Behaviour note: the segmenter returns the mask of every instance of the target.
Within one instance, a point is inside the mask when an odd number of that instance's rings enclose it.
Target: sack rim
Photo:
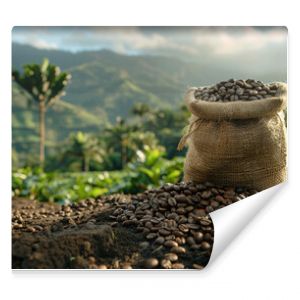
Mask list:
[[[275,82],[271,84],[278,84],[277,96],[248,101],[239,100],[230,102],[211,102],[195,98],[194,93],[197,88],[195,86],[188,89],[185,95],[184,100],[190,112],[197,117],[204,120],[223,120],[246,119],[251,119],[272,116],[286,108],[287,102],[287,91],[286,84],[281,82]]]

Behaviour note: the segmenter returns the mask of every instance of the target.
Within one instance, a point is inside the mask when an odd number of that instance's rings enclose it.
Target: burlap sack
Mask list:
[[[188,131],[181,140],[178,147],[180,149],[188,142],[188,151],[184,167],[184,180],[198,182],[210,181],[220,185],[239,186],[262,190],[280,183],[286,179],[286,157],[287,153],[286,138],[286,130],[282,111],[286,108],[286,84],[276,83],[279,88],[277,95],[271,98],[251,101],[221,102],[210,102],[194,99],[195,88],[189,89],[185,96],[186,105],[192,114]]]

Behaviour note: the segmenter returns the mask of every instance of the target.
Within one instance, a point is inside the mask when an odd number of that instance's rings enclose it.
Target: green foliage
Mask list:
[[[184,156],[185,152],[183,151],[179,153],[177,151],[177,146],[183,133],[182,131],[188,122],[188,119],[190,114],[187,110],[185,106],[181,106],[178,110],[164,109],[152,109],[140,103],[137,103],[132,110],[133,114],[138,116],[137,124],[139,122],[141,130],[149,131],[153,133],[157,138],[158,142],[166,149],[168,159],[178,155]]]
[[[169,182],[174,183],[181,180],[182,176],[184,151],[176,152],[177,145],[182,135],[182,130],[188,124],[189,113],[185,106],[181,106],[184,91],[188,84],[198,86],[217,81],[226,76],[210,68],[210,73],[203,73],[202,66],[166,57],[152,56],[125,56],[108,51],[73,53],[60,51],[42,50],[20,45],[13,45],[13,68],[20,70],[25,62],[36,62],[25,66],[23,74],[13,71],[12,96],[12,152],[13,168],[12,183],[14,196],[64,203],[112,193],[137,193]],[[46,123],[46,139],[45,143],[47,159],[44,170],[35,167],[38,161],[39,140],[38,131],[38,105],[32,105],[35,101],[48,103]],[[40,65],[35,63],[48,56],[52,61],[68,71],[64,73],[46,60]],[[64,95],[63,91],[65,87],[69,94],[53,106],[53,102]],[[72,85],[66,86],[71,77],[68,73],[72,73]]]
[[[66,72],[61,72],[60,68],[56,66],[49,63],[48,59],[44,59],[41,65],[37,64],[27,64],[23,66],[24,71],[22,75],[17,69],[12,72],[13,78],[18,84],[32,96],[34,100],[38,102],[43,101],[48,105],[55,100],[64,95],[64,89],[67,85],[71,78],[71,75]]]
[[[56,107],[49,106],[46,121],[47,128],[46,153],[48,158],[45,167],[46,173],[34,167],[37,163],[38,143],[38,107],[29,105],[34,100],[50,104],[60,96],[70,77],[67,73],[62,73],[58,68],[46,61],[41,65],[33,64],[24,66],[24,73],[14,72],[13,93],[13,160],[15,172],[13,174],[13,192],[15,196],[35,198],[44,201],[77,201],[84,198],[119,192],[128,193],[135,193],[143,191],[148,188],[157,187],[166,182],[177,182],[182,176],[183,159],[176,157],[175,149],[186,121],[186,115],[178,109],[172,110],[165,100],[178,94],[178,89],[172,80],[165,82],[160,81],[161,71],[154,71],[151,60],[147,63],[139,62],[141,68],[137,69],[131,65],[129,60],[115,56],[115,61],[108,52],[106,59],[90,64],[83,64],[71,69],[73,81],[72,93],[72,102],[80,105],[76,105],[63,101],[58,101]],[[117,116],[115,123],[106,123],[106,112],[111,121]],[[18,165],[32,166],[30,168],[16,169]],[[125,119],[132,109],[134,117]],[[167,95],[168,90],[172,90],[173,95]],[[144,69],[150,72],[143,76]],[[83,110],[82,105],[89,111]]]
[[[159,148],[158,140],[153,132],[146,131],[141,128],[136,124],[128,124],[125,120],[121,118],[117,118],[115,125],[110,125],[106,127],[104,133],[101,137],[106,143],[106,151],[107,155],[105,159],[105,169],[107,170],[111,169],[115,170],[124,168],[126,164],[136,158],[136,154],[138,150],[143,150],[146,145],[150,149]]]
[[[183,158],[179,157],[176,157],[171,160],[164,159],[165,152],[160,149],[152,149],[152,150],[147,147],[146,146],[144,152],[140,151],[138,153],[138,159],[133,163],[129,163],[127,168],[129,176],[127,177],[127,181],[126,185],[123,190],[124,192],[129,193],[135,193],[143,191],[149,188],[153,188],[158,187],[165,183],[175,183],[181,180],[182,178],[183,162]]]
[[[90,170],[90,165],[92,161],[99,163],[103,162],[105,155],[105,150],[99,141],[99,140],[94,137],[80,131],[72,134],[70,138],[71,141],[66,150],[63,154],[61,162],[62,164],[66,164],[79,163],[80,165],[80,170],[86,172]]]
[[[82,108],[67,102],[60,100],[52,106],[48,107],[46,121],[46,151],[47,157],[46,166],[46,170],[53,170],[54,168],[52,157],[61,155],[60,150],[65,148],[69,137],[73,132],[81,131],[90,134],[98,132],[104,125],[106,119],[103,113],[96,117]],[[13,150],[17,155],[17,159],[14,159],[13,164],[14,169],[29,165],[38,160],[38,147],[39,142],[38,133],[38,107],[35,105],[29,105],[32,101],[32,97],[13,81],[12,88],[12,97],[13,101],[12,112],[12,144]],[[58,168],[61,162],[56,159],[55,167]]]
[[[166,182],[174,183],[180,181],[182,177],[183,162],[183,158],[175,158],[171,161],[164,158],[164,152],[159,149],[151,149],[146,146],[145,151],[137,150],[137,160],[128,164],[122,171],[102,172],[66,173],[45,173],[38,169],[24,168],[13,172],[12,179],[13,196],[18,197],[27,197],[31,199],[37,199],[41,201],[53,201],[61,203],[66,203],[107,194],[116,193],[136,193],[141,192],[149,188],[157,187]]]
[[[94,133],[98,131],[99,135],[104,136],[99,130],[108,119],[112,124],[116,117],[129,118],[133,105],[136,115],[141,117],[146,114],[149,109],[154,110],[168,109],[173,112],[178,111],[179,104],[182,100],[182,94],[185,89],[185,84],[182,80],[184,76],[178,77],[178,70],[186,69],[185,64],[174,65],[175,61],[161,58],[124,56],[108,51],[101,51],[97,53],[86,53],[86,57],[69,53],[61,53],[49,51],[45,52],[40,50],[19,45],[13,45],[13,67],[20,70],[20,66],[27,62],[38,62],[44,57],[49,57],[50,61],[63,67],[68,73],[72,74],[72,83],[66,89],[67,95],[54,106],[48,107],[46,121],[46,158],[54,157],[67,141],[68,136],[73,130],[89,133]],[[38,135],[37,130],[38,118],[37,109],[33,106],[29,109],[21,104],[32,100],[29,92],[21,94],[15,84],[13,90],[17,91],[13,96],[13,146],[18,154],[18,162],[16,167],[25,166],[36,160],[38,149]],[[141,131],[153,132],[160,142],[167,150],[167,157],[172,158],[175,153],[168,149],[170,145],[175,146],[181,130],[175,129],[176,135],[171,134],[160,136],[150,128],[148,129],[143,124],[137,124]],[[119,169],[131,159],[126,159],[126,154],[109,149],[110,159],[104,163],[111,169]],[[91,162],[91,168],[101,169],[99,164]],[[51,168],[51,163],[46,162],[46,167]],[[40,80],[34,79],[36,84],[40,84]],[[20,77],[19,73],[14,73],[16,77]],[[38,69],[36,64],[32,64],[36,67],[30,69]]]
[[[48,59],[45,59],[41,65],[35,64],[28,64],[24,65],[22,74],[16,70],[12,71],[12,76],[15,82],[26,91],[28,92],[38,105],[39,111],[39,145],[40,143],[39,156],[40,166],[44,168],[45,154],[45,141],[46,137],[45,132],[45,116],[46,108],[60,98],[64,94],[64,90],[68,83],[71,77],[71,75],[65,72],[61,72],[59,67],[49,63]]]
[[[138,102],[133,105],[132,112],[133,114],[138,116],[142,117],[147,114],[150,113],[151,109],[148,104]]]
[[[81,199],[85,199],[89,197],[97,197],[108,192],[108,188],[112,182],[118,180],[119,174],[98,173],[46,173],[40,172],[35,169],[25,168],[27,169],[21,169],[13,173],[12,181],[13,195],[17,197],[27,197],[31,199],[37,199],[41,201],[46,201],[63,203],[67,203],[71,201],[76,201]]]

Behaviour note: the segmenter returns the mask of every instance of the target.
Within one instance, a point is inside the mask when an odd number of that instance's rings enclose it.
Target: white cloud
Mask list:
[[[161,53],[168,54],[168,51],[182,53],[188,55],[197,55],[206,52],[219,56],[226,56],[240,54],[246,51],[259,51],[264,48],[274,45],[279,45],[286,46],[286,32],[281,28],[270,28],[266,29],[251,27],[194,27],[162,28],[114,27],[20,27],[13,30],[13,40],[24,43],[28,43],[39,48],[55,49],[58,48],[74,51],[87,50],[92,50],[104,48],[111,49],[120,53]]]
[[[160,34],[155,32],[148,35],[146,35],[137,28],[133,27],[100,27],[98,28],[92,28],[88,29],[78,28],[71,29],[71,32],[64,39],[64,45],[75,48],[79,49],[80,48],[107,48],[112,49],[118,52],[125,53],[128,51],[139,51],[147,49],[156,49],[162,47],[166,47],[168,43],[167,39]]]
[[[198,36],[196,36],[194,40],[196,45],[199,47],[204,47],[202,46],[210,47],[215,54],[220,55],[227,55],[236,54],[247,51],[258,51],[263,48],[270,46],[273,44],[281,44],[285,45],[286,37],[286,33],[282,30],[275,29],[266,31],[259,30],[254,28],[246,28],[242,31],[233,32],[224,30],[217,31],[213,33],[209,32],[200,32]]]
[[[18,42],[24,44],[28,44],[41,49],[57,49],[59,48],[57,43],[53,41],[50,41],[48,37],[48,32],[45,28],[35,27],[15,27],[12,33],[12,37],[13,41]]]
[[[50,43],[44,40],[34,39],[36,40],[31,41],[30,44],[35,47],[41,49],[58,49],[58,46],[54,43]]]

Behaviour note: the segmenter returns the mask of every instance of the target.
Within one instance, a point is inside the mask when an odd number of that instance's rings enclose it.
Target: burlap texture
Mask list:
[[[184,168],[184,180],[198,182],[210,181],[221,185],[240,186],[262,190],[285,181],[287,176],[286,165],[287,148],[286,141],[286,130],[282,110],[286,109],[286,83],[276,83],[280,89],[275,97],[251,101],[221,102],[210,102],[194,99],[195,88],[189,89],[185,97],[185,101],[189,110],[192,114],[190,121],[188,133],[182,139],[179,145],[181,149],[187,141],[188,150]]]

